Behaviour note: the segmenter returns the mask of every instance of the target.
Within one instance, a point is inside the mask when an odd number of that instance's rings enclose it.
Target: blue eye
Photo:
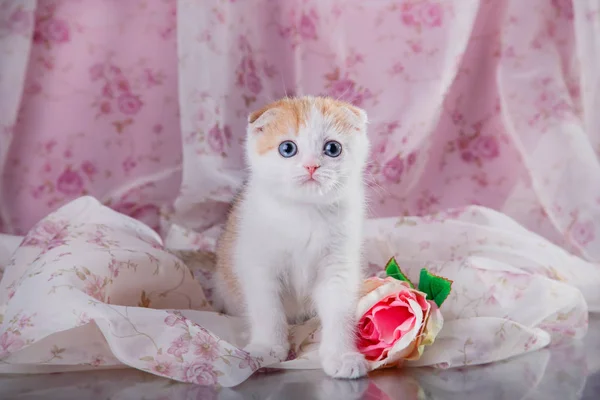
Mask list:
[[[342,150],[342,146],[339,142],[335,141],[329,141],[325,143],[323,150],[325,155],[334,158],[338,157],[341,154]]]
[[[279,154],[285,158],[289,158],[294,156],[297,152],[297,145],[292,141],[283,141],[279,146]]]

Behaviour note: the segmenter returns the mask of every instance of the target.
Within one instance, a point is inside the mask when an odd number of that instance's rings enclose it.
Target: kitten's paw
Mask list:
[[[289,344],[278,344],[276,345],[265,343],[254,342],[247,345],[244,349],[247,352],[256,357],[265,357],[270,356],[281,361],[285,361],[288,357],[290,346]]]
[[[331,377],[342,379],[354,379],[362,377],[366,375],[368,371],[368,365],[363,355],[357,352],[349,352],[351,353],[336,354],[330,353],[321,357],[322,366],[325,373]]]

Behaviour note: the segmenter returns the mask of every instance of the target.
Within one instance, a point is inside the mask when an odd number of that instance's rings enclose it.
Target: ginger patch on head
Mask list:
[[[308,114],[307,110],[302,103],[289,99],[283,99],[270,104],[255,112],[251,113],[248,120],[251,127],[252,134],[258,135],[256,150],[259,154],[263,154],[279,146],[282,136],[291,134],[297,136],[300,128],[305,122]]]
[[[286,98],[267,105],[259,110],[250,114],[248,120],[252,134],[257,135],[256,151],[261,155],[278,147],[283,136],[290,135],[297,136],[301,127],[305,126],[311,112],[316,111],[322,114],[325,119],[329,119],[336,128],[342,133],[360,131],[360,125],[365,123],[366,114],[358,108],[341,101],[323,97],[304,97],[300,98]]]
[[[314,99],[314,103],[317,108],[325,118],[329,117],[333,122],[335,127],[342,133],[348,133],[361,130],[361,125],[366,123],[366,114],[360,109],[348,103],[330,98],[324,97],[319,97]]]

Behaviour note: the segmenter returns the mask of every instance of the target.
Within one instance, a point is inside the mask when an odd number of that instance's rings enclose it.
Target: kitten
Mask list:
[[[367,117],[365,111],[346,103],[328,98],[302,97],[277,101],[250,115],[247,132],[246,155],[250,173],[247,181],[233,205],[217,249],[216,290],[228,314],[246,316],[250,322],[251,338],[246,350],[254,355],[271,354],[282,360],[286,359],[290,346],[288,340],[288,323],[296,323],[317,313],[322,323],[322,340],[319,353],[325,374],[339,378],[357,378],[366,375],[368,365],[355,346],[355,309],[362,276],[361,265],[362,236],[365,202],[363,175],[369,149],[366,131]]]

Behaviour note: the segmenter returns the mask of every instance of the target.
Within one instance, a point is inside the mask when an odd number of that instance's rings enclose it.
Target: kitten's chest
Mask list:
[[[310,256],[315,256],[327,251],[331,244],[332,240],[337,234],[335,227],[327,214],[320,213],[316,211],[307,211],[305,212],[299,212],[295,215],[286,217],[286,225],[279,228],[281,228],[277,234],[282,241],[282,250],[286,250],[295,259],[301,261]]]

